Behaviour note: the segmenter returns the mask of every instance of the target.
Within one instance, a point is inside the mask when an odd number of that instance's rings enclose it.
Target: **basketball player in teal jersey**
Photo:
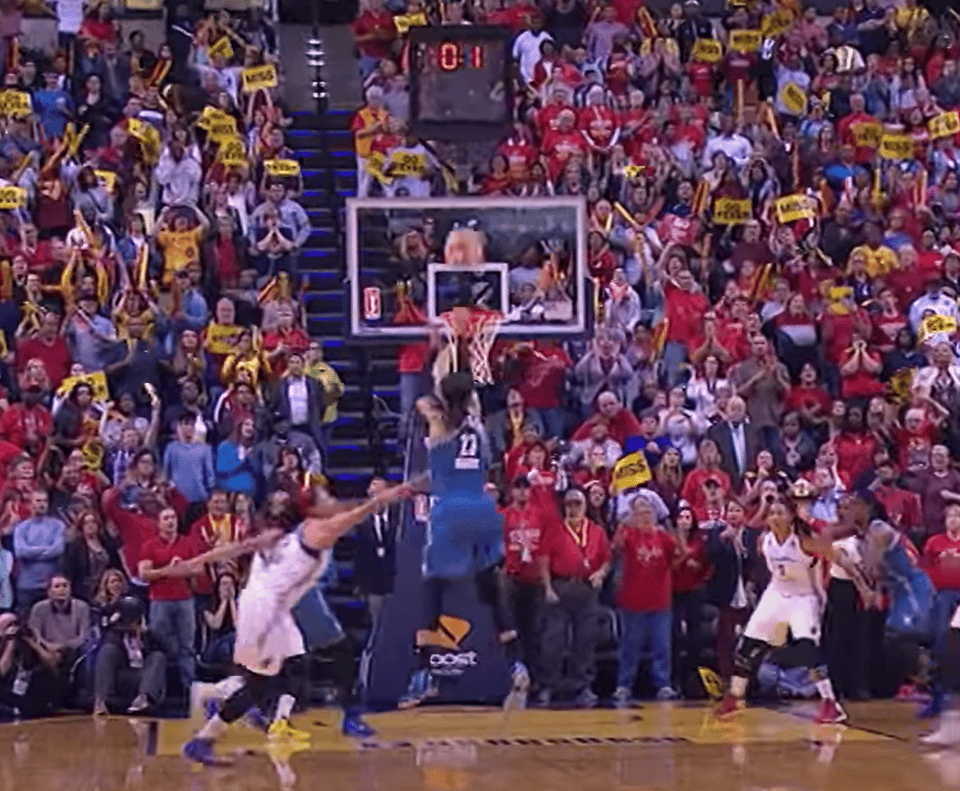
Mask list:
[[[452,582],[471,578],[475,580],[479,600],[491,609],[500,644],[510,665],[512,688],[503,704],[507,708],[523,708],[530,683],[528,670],[520,660],[519,640],[501,593],[499,582],[500,565],[503,559],[503,519],[492,496],[485,490],[490,459],[488,440],[480,419],[470,412],[477,402],[472,374],[462,371],[449,374],[440,381],[438,396],[421,397],[416,406],[428,424],[427,437],[432,498],[423,569],[426,593],[426,631],[418,632],[416,649],[420,663],[398,705],[403,709],[413,707],[439,692],[431,668],[432,650],[424,636],[440,628],[444,592]]]

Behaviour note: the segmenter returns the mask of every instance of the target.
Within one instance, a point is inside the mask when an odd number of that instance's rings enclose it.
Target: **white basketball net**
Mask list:
[[[471,319],[472,335],[469,340],[469,358],[470,370],[476,383],[482,385],[492,385],[494,381],[490,365],[489,355],[504,320],[501,315],[494,313],[472,314]],[[452,312],[447,312],[438,317],[443,324],[444,334],[448,342],[451,358],[452,370],[456,370],[460,367],[458,357],[459,351],[458,342],[460,335],[458,331],[456,318]]]

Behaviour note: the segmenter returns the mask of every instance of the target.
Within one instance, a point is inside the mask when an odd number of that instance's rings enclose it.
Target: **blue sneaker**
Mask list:
[[[414,673],[410,680],[407,690],[398,702],[398,708],[404,710],[418,706],[426,699],[437,695],[439,690],[431,673],[427,670],[421,669]]]
[[[353,708],[349,708],[344,711],[344,715],[342,725],[342,731],[343,735],[355,738],[371,738],[376,736],[376,731],[368,724],[364,720],[359,709]]]
[[[515,661],[511,668],[511,674],[512,686],[503,703],[503,710],[518,710],[526,708],[528,695],[530,684],[530,677],[527,668],[523,662]]]
[[[212,697],[203,700],[203,711],[205,719],[209,720],[220,713],[222,701],[218,698]]]
[[[255,706],[247,711],[244,718],[248,726],[256,730],[266,733],[269,729],[271,724],[257,707]]]
[[[182,751],[183,755],[187,759],[206,766],[223,766],[228,762],[217,756],[214,751],[214,743],[212,739],[195,737],[185,744]]]
[[[940,716],[943,711],[945,703],[945,693],[940,687],[933,687],[929,701],[918,712],[917,716],[921,719],[928,719]]]

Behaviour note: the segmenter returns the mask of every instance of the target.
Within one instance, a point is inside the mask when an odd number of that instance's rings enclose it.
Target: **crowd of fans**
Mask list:
[[[615,699],[626,702],[639,688],[638,663],[649,659],[649,692],[666,699],[703,691],[696,668],[707,664],[729,678],[734,644],[769,575],[756,549],[771,503],[788,491],[815,531],[836,523],[846,493],[869,488],[939,592],[925,645],[943,635],[960,596],[960,370],[957,360],[960,283],[958,15],[934,16],[914,0],[855,0],[837,4],[830,19],[788,2],[733,1],[720,19],[706,18],[695,0],[657,14],[638,0],[500,0],[432,5],[365,0],[354,28],[367,101],[354,117],[360,192],[395,194],[400,178],[389,167],[395,153],[420,144],[404,135],[409,112],[404,31],[416,13],[420,24],[500,24],[514,31],[516,117],[513,132],[458,190],[492,197],[583,195],[589,211],[588,270],[597,290],[595,331],[585,346],[554,341],[498,342],[492,351],[496,384],[484,394],[499,493],[505,503],[507,579],[541,702],[571,693],[581,705],[593,705],[600,602],[616,608],[620,629]],[[843,568],[830,568],[823,638],[837,694],[855,698],[886,694],[917,682],[884,635],[882,599],[861,601]],[[442,163],[424,156],[422,173],[401,173],[405,194],[442,194],[454,185],[433,176]],[[407,392],[431,355],[408,346],[398,361]],[[420,238],[411,262],[443,262],[443,247]]]
[[[43,53],[18,46],[18,26],[4,26],[4,88],[0,119],[0,594],[3,646],[0,652],[0,703],[7,714],[31,715],[78,703],[96,711],[155,709],[184,695],[197,675],[228,670],[240,568],[215,568],[191,581],[164,577],[165,566],[267,526],[292,526],[322,472],[324,449],[343,384],[323,359],[322,345],[305,334],[297,261],[311,226],[298,200],[303,181],[284,136],[292,120],[284,109],[273,22],[258,12],[208,14],[177,5],[166,20],[166,37],[153,52],[134,23],[113,21],[108,3],[92,4],[74,19],[79,4],[59,3],[59,49]]]

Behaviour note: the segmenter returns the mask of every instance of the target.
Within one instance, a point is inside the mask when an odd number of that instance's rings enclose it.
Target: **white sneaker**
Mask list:
[[[674,689],[668,686],[665,686],[658,690],[656,697],[657,701],[670,701],[677,700],[680,696]]]
[[[612,697],[614,704],[617,708],[624,708],[630,705],[631,697],[631,691],[629,688],[621,686],[616,689]]]
[[[527,705],[527,700],[530,684],[530,680],[529,673],[525,665],[519,661],[515,661],[511,669],[511,675],[512,685],[511,689],[503,703],[503,710],[518,710],[525,709]]]
[[[949,746],[960,744],[960,711],[956,710],[949,710],[942,713],[940,720],[940,724],[937,730],[920,738],[921,743],[930,746]]]

